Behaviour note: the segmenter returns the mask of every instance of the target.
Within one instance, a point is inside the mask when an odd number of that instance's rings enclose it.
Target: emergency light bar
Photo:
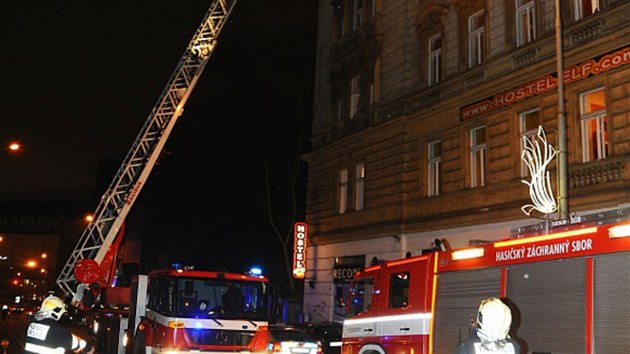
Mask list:
[[[475,258],[483,257],[485,253],[484,252],[484,248],[466,248],[468,249],[464,249],[453,251],[452,254],[452,259],[455,260],[459,260]]]
[[[626,224],[624,225],[620,225],[612,227],[608,230],[609,232],[609,238],[618,238],[629,237],[630,235],[630,224]]]
[[[511,246],[528,243],[537,242],[555,239],[567,237],[583,235],[596,232],[598,227],[590,227],[581,229],[562,232],[553,234],[537,236],[533,237],[528,237],[506,241],[495,242],[493,247],[498,248],[507,246]]]

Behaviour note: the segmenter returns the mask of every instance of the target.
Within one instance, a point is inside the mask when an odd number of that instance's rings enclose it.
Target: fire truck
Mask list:
[[[538,225],[518,230],[509,238],[453,250],[438,250],[417,256],[383,262],[369,267],[355,276],[346,306],[349,314],[344,322],[342,354],[429,353],[443,354],[454,352],[459,343],[468,338],[481,300],[492,297],[501,298],[511,309],[513,318],[510,336],[520,344],[522,353],[626,353],[630,345],[630,230],[630,207],[621,207],[611,211],[581,218],[581,222],[544,229]]]
[[[138,268],[121,263],[118,258],[124,231],[124,221],[146,182],[173,128],[215,48],[219,35],[237,0],[213,0],[175,69],[113,180],[101,199],[93,218],[82,234],[56,281],[75,307],[87,312],[86,317],[98,340],[97,346],[100,353],[146,353],[231,352],[243,350],[259,326],[266,325],[270,306],[268,280],[260,275],[202,271],[181,268],[154,272],[147,275],[138,275]]]

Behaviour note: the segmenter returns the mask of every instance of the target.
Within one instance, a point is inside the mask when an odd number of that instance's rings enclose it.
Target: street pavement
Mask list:
[[[20,313],[15,313],[9,314],[4,319],[0,318],[0,340],[5,339],[9,341],[9,346],[3,352],[3,348],[0,348],[0,353],[5,354],[24,354],[24,341],[28,320],[26,314]],[[64,321],[64,325],[75,334],[90,342],[91,340],[89,333],[89,329],[85,326],[69,323],[69,321]]]

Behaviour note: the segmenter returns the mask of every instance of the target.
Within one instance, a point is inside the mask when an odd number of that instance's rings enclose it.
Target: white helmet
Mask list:
[[[478,333],[483,337],[490,341],[504,340],[507,336],[510,329],[512,317],[510,308],[498,298],[490,298],[482,300],[478,311],[477,320]]]
[[[57,321],[61,318],[66,311],[66,304],[59,298],[55,296],[50,296],[43,300],[43,301],[39,312],[44,314],[48,317],[50,317]]]

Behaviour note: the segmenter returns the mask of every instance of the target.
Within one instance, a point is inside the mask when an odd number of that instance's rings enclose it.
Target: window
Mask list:
[[[360,76],[356,76],[351,80],[350,95],[350,118],[353,119],[358,112],[359,108],[360,92],[359,88]]]
[[[337,102],[337,120],[341,120],[343,116],[343,107],[342,102],[343,101],[339,100]]]
[[[428,144],[428,196],[434,196],[440,194],[440,185],[441,181],[440,177],[441,173],[441,141],[436,141]]]
[[[349,312],[349,317],[359,314],[366,311],[370,309],[374,285],[374,281],[372,277],[368,277],[361,279],[354,283],[354,286],[351,290],[351,302]]]
[[[603,87],[595,90],[584,93],[580,95],[580,107],[581,133],[583,160],[585,162],[606,158],[609,153],[609,144],[607,130],[607,120],[605,96]]]
[[[348,189],[348,170],[345,168],[339,171],[339,192],[338,201],[339,203],[338,208],[338,212],[341,214],[345,213],[347,209]]]
[[[481,10],[468,18],[468,35],[469,51],[468,55],[469,61],[469,68],[480,64],[483,62],[485,49],[484,42],[485,22],[484,11]]]
[[[389,299],[388,304],[390,308],[400,308],[408,306],[410,276],[410,272],[401,272],[399,273],[391,274],[390,276]]]
[[[484,126],[475,128],[470,131],[470,150],[471,172],[471,187],[476,187],[485,185],[485,164],[486,142],[486,128]]]
[[[354,204],[355,210],[363,210],[364,206],[364,190],[365,168],[365,163],[360,163],[355,166],[355,206]]]
[[[516,0],[516,36],[517,46],[521,46],[534,40],[535,38],[536,27],[535,22],[535,0]]]
[[[593,14],[600,10],[600,0],[574,0],[575,12],[575,19],[578,20]]]
[[[154,311],[166,316],[172,315],[174,311],[174,305],[173,301],[174,293],[174,286],[172,280],[163,278],[156,278],[151,280],[149,302],[149,308]]]
[[[354,4],[353,5],[353,9],[352,16],[353,20],[352,25],[353,23],[352,32],[356,32],[362,23],[363,19],[362,4],[363,0],[353,0]]]
[[[537,133],[537,130],[540,124],[540,112],[537,108],[532,110],[526,111],[519,114],[520,128],[520,134],[521,150],[522,152],[524,147],[523,143],[523,139],[525,136],[528,140],[533,141]],[[521,161],[521,177],[527,177],[529,174],[529,170],[527,166],[524,161]]]
[[[440,80],[441,74],[441,56],[442,46],[441,33],[430,38],[429,41],[428,66],[428,82],[429,86],[437,84]]]

